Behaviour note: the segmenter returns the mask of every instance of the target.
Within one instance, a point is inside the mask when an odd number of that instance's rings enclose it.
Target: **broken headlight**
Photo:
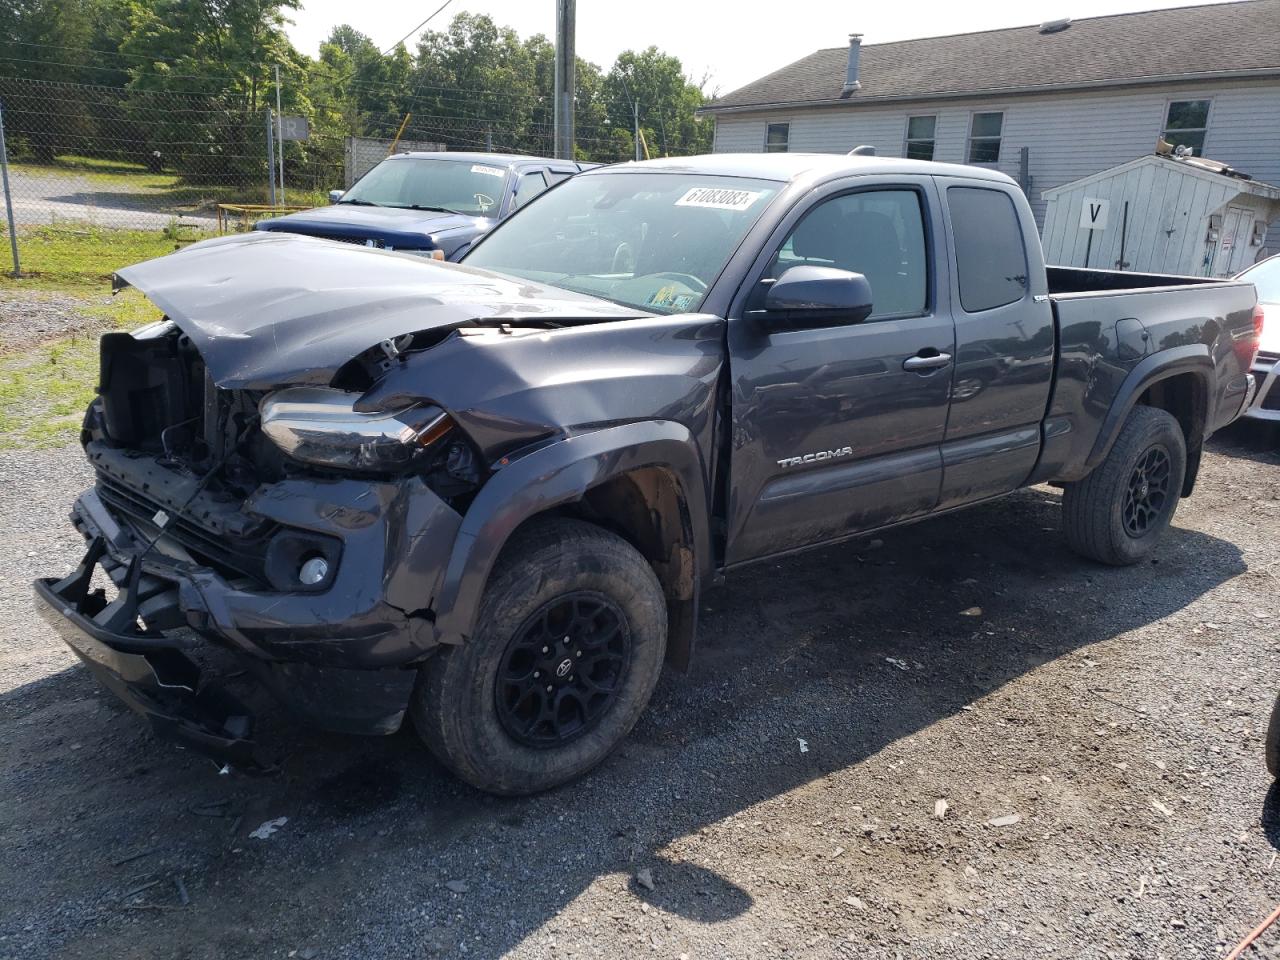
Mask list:
[[[361,394],[327,388],[298,387],[279,390],[263,398],[260,407],[261,427],[264,434],[288,456],[293,459],[336,469],[394,473],[414,466],[429,447],[451,430],[452,422],[441,408],[426,404],[413,405],[397,411],[366,413],[353,409]]]

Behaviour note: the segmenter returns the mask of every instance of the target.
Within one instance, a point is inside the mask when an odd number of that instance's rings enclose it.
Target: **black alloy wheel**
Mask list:
[[[615,603],[600,593],[580,591],[554,598],[529,617],[516,632],[501,661],[495,684],[496,707],[501,724],[512,738],[531,747],[548,748],[561,746],[592,730],[614,703],[629,664],[631,644],[625,616]]]
[[[1171,463],[1169,453],[1161,444],[1150,448],[1136,464],[1129,479],[1127,493],[1122,510],[1123,520],[1126,532],[1133,538],[1143,537],[1162,516],[1170,495],[1169,486]]]

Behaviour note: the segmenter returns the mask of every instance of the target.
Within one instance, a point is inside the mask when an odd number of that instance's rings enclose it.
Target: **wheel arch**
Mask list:
[[[1187,471],[1180,494],[1184,497],[1191,493],[1198,470],[1208,415],[1210,391],[1214,368],[1206,348],[1201,343],[1174,348],[1151,355],[1135,366],[1122,383],[1104,419],[1086,464],[1091,471],[1104,460],[1116,441],[1127,417],[1135,406],[1142,405],[1163,409],[1175,417],[1182,429],[1187,451]]]
[[[437,636],[445,643],[463,643],[473,632],[480,599],[497,558],[518,529],[548,515],[575,516],[616,533],[632,544],[653,568],[666,596],[668,611],[668,661],[684,670],[688,666],[695,638],[700,580],[712,570],[704,464],[692,434],[680,423],[664,421],[639,423],[610,428],[553,443],[503,468],[484,486],[464,518],[435,603]]]

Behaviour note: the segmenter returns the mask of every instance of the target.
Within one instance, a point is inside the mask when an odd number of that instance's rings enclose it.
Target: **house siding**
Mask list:
[[[1020,147],[1029,148],[1030,198],[1038,225],[1043,225],[1046,207],[1040,192],[1150,153],[1162,131],[1168,100],[1208,98],[1212,101],[1204,155],[1233,166],[1262,181],[1280,185],[1280,79],[1251,82],[1163,84],[1121,90],[907,103],[779,110],[717,116],[715,148],[718,152],[762,152],[766,122],[790,122],[790,150],[845,154],[859,144],[870,144],[882,156],[903,156],[907,116],[930,114],[937,115],[935,158],[941,162],[965,162],[969,121],[971,113],[998,110],[1004,113],[1000,163],[991,165],[1017,179]]]

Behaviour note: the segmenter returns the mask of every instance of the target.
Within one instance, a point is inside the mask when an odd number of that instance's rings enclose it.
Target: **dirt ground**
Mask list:
[[[614,758],[582,782],[532,799],[498,801],[452,781],[407,731],[375,741],[316,734],[269,710],[263,731],[284,770],[261,780],[226,774],[159,741],[97,686],[30,608],[29,580],[67,571],[81,548],[64,515],[88,477],[77,450],[0,455],[0,958],[322,958],[497,957],[1200,958],[1221,956],[1280,901],[1280,796],[1263,768],[1261,736],[1280,681],[1280,436],[1246,423],[1213,440],[1195,497],[1183,503],[1157,559],[1132,569],[1106,569],[1073,557],[1057,532],[1061,500],[1047,487],[879,537],[745,570],[706,595],[699,651],[690,675],[668,672],[647,715]],[[1280,929],[1273,929],[1249,957],[1280,956]]]

